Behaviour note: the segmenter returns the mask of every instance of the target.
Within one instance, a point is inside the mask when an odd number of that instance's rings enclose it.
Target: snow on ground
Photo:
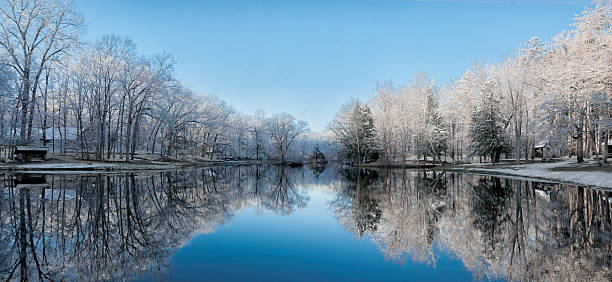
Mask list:
[[[83,170],[85,171],[102,170],[106,171],[111,170],[149,170],[170,169],[178,167],[174,164],[160,163],[136,164],[126,163],[91,163],[69,162],[67,163],[39,163],[21,164],[10,167],[13,169],[20,170],[20,169],[29,171],[36,170],[43,171],[47,170],[49,171],[70,170],[68,171]]]
[[[110,163],[90,163],[92,164],[84,163],[33,163],[31,164],[27,164],[17,165],[16,168],[27,169],[90,169],[99,168],[116,167],[118,164]]]
[[[102,174],[100,173],[108,174],[109,172],[110,171],[98,170],[80,170],[76,169],[66,170],[33,170],[29,169],[27,170],[19,171],[20,173],[33,174],[57,175],[74,175],[93,174],[97,174],[95,173]]]
[[[488,171],[498,173],[530,177],[550,179],[576,183],[579,184],[603,187],[612,188],[612,172],[594,170],[592,171],[579,170],[573,171],[569,170],[559,170],[555,171],[550,169],[559,168],[566,168],[570,169],[579,168],[588,168],[593,166],[583,165],[578,165],[570,160],[552,163],[537,163],[516,165],[512,165],[504,167],[490,167],[458,166],[461,170],[480,172]]]

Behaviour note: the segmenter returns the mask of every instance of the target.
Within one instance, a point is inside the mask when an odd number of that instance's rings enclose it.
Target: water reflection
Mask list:
[[[350,198],[349,202],[363,211],[337,213],[340,220],[349,224],[357,235],[363,236],[362,213],[372,213],[371,207],[376,207],[375,215],[383,214],[366,230],[388,258],[402,264],[408,260],[435,265],[437,260],[435,249],[440,249],[459,258],[477,279],[536,280],[559,281],[612,281],[612,268],[611,203],[610,192],[566,185],[528,182],[521,180],[437,172],[394,170],[385,172],[374,182],[367,176],[358,178],[366,181],[367,189],[360,188],[360,181],[348,176],[347,191],[337,194],[341,198]],[[367,197],[369,205],[354,205]],[[353,196],[357,193],[366,193],[369,195]],[[353,175],[363,175],[359,171]]]
[[[229,223],[234,215],[249,207],[279,215],[288,215],[309,205],[309,190],[318,189],[332,195],[329,207],[342,226],[356,237],[373,241],[385,256],[399,267],[411,261],[435,267],[443,255],[458,258],[475,278],[518,280],[597,280],[608,281],[612,279],[612,221],[610,192],[566,185],[528,182],[522,180],[429,171],[397,170],[357,170],[334,167],[294,169],[253,166],[249,167],[223,167],[166,172],[76,175],[3,174],[0,201],[0,278],[7,280],[31,279],[40,280],[129,280],[145,273],[163,278],[171,273],[171,256],[198,234],[215,232],[218,227]]]

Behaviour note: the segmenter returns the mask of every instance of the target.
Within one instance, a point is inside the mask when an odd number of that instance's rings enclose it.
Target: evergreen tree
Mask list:
[[[316,144],[314,149],[310,157],[311,161],[318,162],[320,162],[325,161],[325,157],[324,153],[320,150],[320,148],[318,144]]]
[[[426,157],[431,157],[435,160],[441,161],[441,157],[440,157],[447,147],[447,139],[444,122],[439,112],[439,105],[435,99],[433,91],[431,89],[427,92],[425,110],[423,117],[423,121],[425,125],[417,138],[417,154]]]
[[[508,139],[504,132],[503,126],[503,122],[500,116],[499,100],[495,96],[492,91],[485,91],[479,102],[474,108],[471,115],[472,125],[470,129],[470,136],[472,143],[472,155],[475,155],[484,157],[489,156],[493,163],[498,163],[501,153],[508,153],[510,149]]]
[[[378,158],[376,130],[373,118],[370,109],[367,105],[361,105],[358,100],[353,100],[350,104],[344,105],[340,112],[334,117],[334,121],[328,127],[335,136],[339,146],[339,157],[349,161],[352,164],[358,164],[365,162],[376,160]]]
[[[359,155],[360,161],[366,161],[364,162],[375,160],[378,158],[378,152],[376,148],[376,131],[374,121],[370,109],[367,105],[363,105],[360,109],[360,112],[357,113],[358,118],[357,122],[360,127],[359,133],[358,134],[360,139],[359,150]]]

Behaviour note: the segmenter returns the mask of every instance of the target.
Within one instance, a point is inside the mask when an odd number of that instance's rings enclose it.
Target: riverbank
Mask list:
[[[468,164],[439,166],[435,169],[468,173],[476,173],[498,175],[505,175],[516,176],[555,181],[571,183],[582,185],[601,187],[605,188],[612,189],[612,165],[608,164],[598,165],[596,160],[585,160],[584,163],[578,164],[575,159],[563,158],[554,162],[544,163],[539,163],[515,164],[511,163],[497,164],[488,163]]]
[[[404,163],[391,163],[385,162],[378,161],[374,162],[371,162],[352,165],[355,167],[369,169],[430,169],[436,167],[436,163],[420,161],[419,162],[415,161],[408,161]]]
[[[46,161],[34,161],[23,163],[10,160],[4,163],[0,163],[0,171],[20,172],[21,171],[28,172],[37,171],[35,172],[48,171],[54,172],[63,171],[72,171],[70,172],[85,171],[89,172],[96,171],[104,171],[163,170],[192,167],[224,166],[247,165],[276,164],[272,161],[256,160],[208,160],[204,159],[176,160],[158,160],[141,156],[134,160],[126,161],[122,160],[104,161],[94,161],[82,160],[72,156],[58,155],[50,155]]]
[[[372,163],[361,164],[355,167],[370,169],[432,169],[468,173],[512,176],[577,184],[582,185],[601,187],[612,190],[612,164],[599,166],[595,160],[587,160],[581,164],[577,164],[575,159],[564,158],[549,163],[533,162],[518,165],[513,163],[502,163],[498,164],[486,163],[450,165],[440,165],[436,166],[431,163],[421,162],[408,163],[404,164]],[[50,155],[48,160],[23,163],[12,161],[0,164],[0,171],[17,172],[55,173],[68,172],[74,173],[81,172],[93,172],[163,170],[194,167],[232,166],[249,165],[280,165],[278,161],[260,160],[224,160],[192,159],[186,160],[156,159],[145,156],[138,156],[136,160],[128,161],[91,161],[81,160],[73,156],[57,155]]]

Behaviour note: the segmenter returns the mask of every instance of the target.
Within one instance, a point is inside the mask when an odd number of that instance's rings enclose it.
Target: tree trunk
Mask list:
[[[42,130],[42,134],[43,144],[45,144],[46,146],[47,138],[46,134],[47,124],[48,108],[47,104],[48,98],[48,85],[50,72],[48,69],[45,76],[45,85],[43,110],[44,110],[43,119]]]
[[[64,125],[63,123],[64,131],[62,145],[63,148],[62,151],[65,155],[67,151],[67,108],[64,100],[64,114],[63,112]]]
[[[21,109],[20,132],[20,139],[22,142],[26,141],[26,137],[27,121],[30,92],[30,71],[29,66],[25,66],[23,74],[23,84],[21,94]]]
[[[109,112],[107,116],[108,119],[107,124],[107,142],[106,159],[110,159],[111,151],[113,143],[112,136],[113,138],[112,131],[112,114],[110,113],[110,109],[109,110]],[[110,108],[110,107],[110,103],[109,105],[109,109]]]
[[[603,147],[603,163],[607,163],[608,161],[608,144],[609,132],[607,129],[603,135],[603,140],[604,140],[602,145]]]
[[[5,131],[6,127],[4,122],[4,118],[5,112],[4,110],[0,110],[0,139],[4,145],[6,145],[5,138]]]
[[[140,122],[140,117],[137,117],[134,123],[135,127],[133,131],[132,130],[131,147],[131,154],[130,159],[133,160],[134,160],[135,156],[135,152],[137,148],[137,139],[139,131],[139,127],[138,126]]]
[[[33,88],[32,95],[29,106],[30,107],[28,119],[27,128],[27,139],[32,142],[32,132],[33,122],[34,112],[36,101],[36,95],[35,97],[36,91],[36,84]]]
[[[127,117],[126,132],[125,139],[125,160],[128,161],[131,147],[132,137],[132,115],[131,110],[128,110]]]
[[[519,164],[520,164],[520,158],[521,152],[520,145],[521,131],[520,126],[521,125],[515,124],[514,128],[515,134],[515,153],[516,163]]]
[[[576,142],[576,150],[577,162],[580,163],[584,162],[583,153],[583,137],[582,128],[578,129],[577,132],[576,137],[577,135]]]

